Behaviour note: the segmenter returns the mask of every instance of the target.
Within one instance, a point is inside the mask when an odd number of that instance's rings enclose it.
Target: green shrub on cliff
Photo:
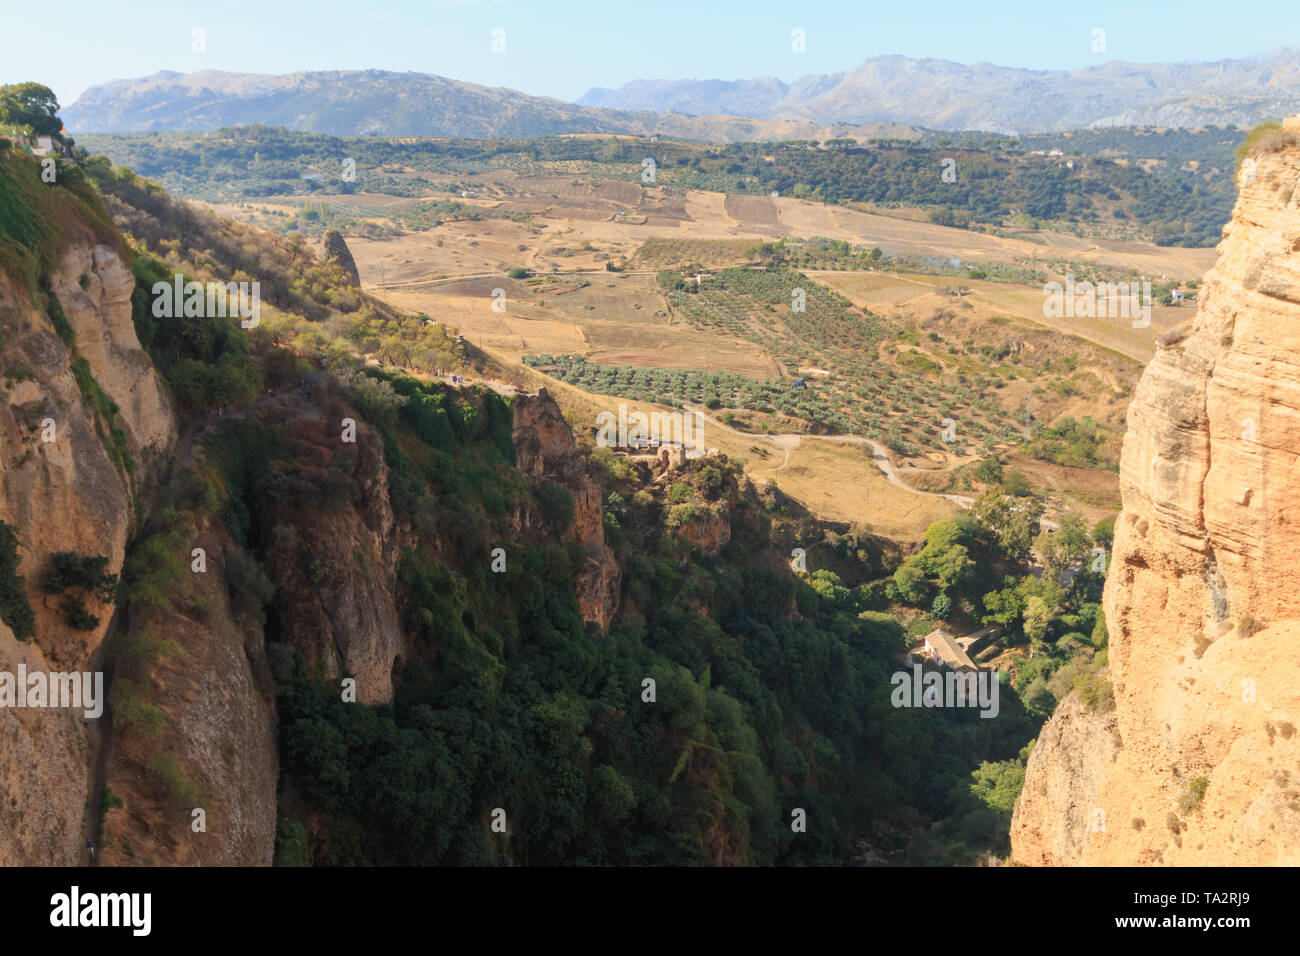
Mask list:
[[[34,634],[34,612],[26,596],[22,577],[17,574],[19,559],[17,553],[19,541],[15,528],[0,520],[0,620],[10,627],[17,639],[28,642]]]

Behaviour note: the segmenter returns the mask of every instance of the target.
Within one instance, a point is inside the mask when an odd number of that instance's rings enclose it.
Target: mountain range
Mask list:
[[[905,136],[914,131],[891,124],[839,125],[780,120],[756,120],[736,115],[693,117],[673,111],[655,112],[592,108],[502,88],[492,88],[428,74],[374,70],[305,72],[282,75],[235,73],[207,70],[188,74],[165,71],[140,79],[116,80],[89,89],[60,112],[69,132],[201,131],[259,123],[330,135],[377,135],[423,137],[524,138],[570,133],[653,135],[714,142],[844,136]]]
[[[1013,134],[1093,127],[1148,125],[1178,127],[1233,124],[1248,125],[1294,113],[1300,105],[1300,52],[1287,50],[1266,57],[1205,63],[1136,64],[1114,61],[1074,71],[1034,71],[985,64],[965,65],[942,60],[886,56],[871,58],[851,72],[805,76],[788,85],[770,76],[736,81],[636,80],[616,90],[591,89],[576,101],[583,106],[633,111],[676,111],[692,115],[721,114],[822,124],[892,122],[943,130],[983,130]]]
[[[896,56],[873,57],[851,72],[806,76],[788,84],[770,76],[739,80],[635,80],[616,90],[592,88],[574,103],[424,74],[374,70],[307,72],[278,75],[204,71],[188,74],[165,71],[143,78],[112,81],[89,89],[62,113],[70,132],[194,131],[260,123],[335,135],[526,137],[571,133],[653,135],[718,142],[763,139],[908,135],[916,127],[1018,134],[1094,127],[1248,125],[1300,111],[1300,51],[1285,50],[1269,56],[1209,63],[1135,64],[1114,61],[1074,71],[1041,71]]]

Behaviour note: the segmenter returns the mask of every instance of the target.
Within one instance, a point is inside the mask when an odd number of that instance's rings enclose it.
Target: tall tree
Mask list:
[[[0,86],[0,125],[11,125],[30,128],[34,135],[49,135],[62,143],[62,123],[57,114],[60,108],[54,93],[48,87],[32,82]]]

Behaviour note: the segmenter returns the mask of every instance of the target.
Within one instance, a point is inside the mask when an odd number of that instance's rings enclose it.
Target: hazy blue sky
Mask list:
[[[1061,3],[1050,0],[997,0],[993,2],[918,2],[727,0],[352,0],[224,0],[220,2],[65,0],[51,4],[36,1],[5,4],[0,83],[34,79],[51,86],[66,105],[87,87],[109,79],[144,76],[162,69],[279,73],[316,69],[371,68],[418,71],[571,100],[592,86],[615,87],[635,78],[737,78],[770,74],[787,81],[802,75],[849,70],[870,56],[892,53],[1041,69],[1075,68],[1114,59],[1144,62],[1202,61],[1267,53],[1285,44],[1300,45],[1300,4],[1293,0]],[[806,30],[807,52],[791,51],[791,30]],[[1106,30],[1106,53],[1092,52],[1092,30]],[[206,53],[191,50],[193,29],[206,30]],[[492,30],[505,30],[505,53],[492,53]]]

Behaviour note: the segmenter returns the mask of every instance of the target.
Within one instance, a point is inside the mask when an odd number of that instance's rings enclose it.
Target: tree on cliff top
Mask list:
[[[30,129],[33,135],[47,135],[62,143],[62,121],[58,118],[59,104],[52,90],[40,84],[28,82],[0,86],[0,127],[9,126]]]

